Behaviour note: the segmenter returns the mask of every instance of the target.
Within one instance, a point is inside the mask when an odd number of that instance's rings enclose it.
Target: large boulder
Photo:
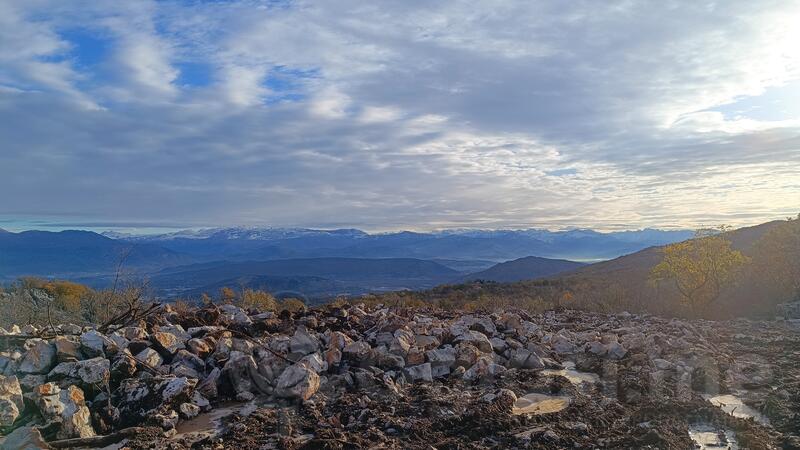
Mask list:
[[[307,400],[313,396],[317,391],[320,385],[320,376],[310,368],[303,364],[295,364],[286,368],[278,378],[276,383],[275,394],[280,397]]]
[[[108,381],[110,376],[110,361],[104,358],[99,357],[77,362],[74,368],[75,377],[80,379],[85,385],[94,385],[103,383]]]
[[[456,365],[457,353],[456,349],[448,345],[438,349],[430,350],[425,353],[426,358],[431,367],[433,377],[438,377],[448,375],[453,367]]]
[[[85,402],[83,391],[74,385],[62,390],[53,383],[47,383],[38,387],[34,392],[36,403],[42,416],[47,422],[61,423],[56,435],[58,439],[81,438],[94,436],[95,432],[91,424],[90,412]]]
[[[0,375],[0,398],[9,399],[21,409],[24,407],[22,389],[16,376],[8,376],[8,377]]]
[[[17,369],[19,373],[34,374],[46,374],[52,369],[56,362],[56,350],[55,346],[41,339],[32,339],[27,342],[28,349],[23,359]]]
[[[575,353],[577,347],[572,341],[565,336],[561,334],[557,334],[550,339],[550,345],[553,350],[560,355],[564,355],[571,354]]]

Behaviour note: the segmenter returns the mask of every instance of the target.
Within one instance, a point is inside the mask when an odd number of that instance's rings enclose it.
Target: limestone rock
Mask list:
[[[472,344],[482,352],[489,353],[493,351],[492,345],[486,335],[480,332],[472,330],[468,330],[463,333],[457,336],[453,342],[458,343],[464,342]]]
[[[431,364],[429,363],[419,365],[415,366],[407,367],[404,371],[407,377],[412,381],[417,381],[432,382],[433,378]]]
[[[55,346],[41,339],[35,339],[31,344],[17,370],[21,373],[34,374],[46,374],[53,368],[56,362],[56,350]]]
[[[105,356],[105,349],[116,346],[113,342],[102,334],[95,330],[90,330],[80,335],[81,350],[84,354],[90,357]]]
[[[76,361],[81,359],[80,350],[80,342],[75,338],[71,336],[58,336],[53,340],[53,344],[55,345],[57,361],[62,362]]]
[[[313,396],[319,388],[320,384],[320,378],[318,374],[311,369],[302,364],[295,364],[286,368],[277,380],[276,384],[275,393],[278,397],[293,398],[307,400]]]
[[[530,351],[524,348],[522,349],[518,349],[511,352],[511,356],[509,362],[510,367],[526,369],[541,369],[545,367],[545,364],[541,357]]]
[[[321,347],[320,341],[309,333],[305,326],[299,326],[296,330],[289,343],[290,352],[295,356],[301,357],[318,351]]]
[[[40,450],[52,449],[43,438],[39,430],[32,427],[27,426],[18,428],[5,437],[4,441],[0,442],[0,450]]]
[[[154,368],[158,368],[163,362],[163,359],[159,353],[151,348],[146,348],[136,355],[136,359],[143,362],[149,366]]]
[[[150,339],[156,349],[169,356],[174,355],[177,351],[185,348],[184,343],[175,334],[160,331],[151,334]]]
[[[83,392],[79,387],[71,386],[62,390],[52,383],[48,383],[38,387],[34,394],[40,412],[46,421],[60,422],[61,426],[56,434],[58,439],[81,438],[94,436],[95,432],[91,425],[90,411],[86,405]]]

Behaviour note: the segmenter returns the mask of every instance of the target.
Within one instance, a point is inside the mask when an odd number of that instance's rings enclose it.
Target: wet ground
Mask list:
[[[563,356],[564,369],[510,369],[490,381],[468,382],[454,376],[427,383],[397,384],[378,370],[360,369],[357,383],[342,390],[323,389],[308,401],[291,403],[220,405],[215,411],[180,425],[175,436],[167,437],[155,431],[125,443],[129,448],[220,449],[349,449],[372,448],[392,449],[567,448],[651,448],[680,449],[703,448],[800,449],[800,332],[784,322],[675,322],[647,317],[640,326],[657,327],[672,340],[655,359],[649,349],[630,350],[623,358],[612,362],[579,354]],[[540,323],[547,330],[569,329],[578,333],[600,328],[611,329],[621,324],[601,325],[612,319],[580,313],[568,313]]]

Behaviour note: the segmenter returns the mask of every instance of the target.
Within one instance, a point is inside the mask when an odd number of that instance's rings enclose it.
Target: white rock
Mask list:
[[[21,373],[38,374],[44,374],[49,372],[54,366],[56,362],[56,350],[55,346],[41,339],[35,339],[27,341],[31,344],[17,370]]]
[[[151,367],[156,368],[160,366],[163,362],[163,358],[156,351],[151,348],[146,348],[136,355],[136,357],[138,360],[143,362]]]

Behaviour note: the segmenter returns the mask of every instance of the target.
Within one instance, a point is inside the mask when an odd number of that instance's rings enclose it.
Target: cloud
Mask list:
[[[363,2],[64,2],[38,0],[4,2],[0,7],[0,159],[3,212],[6,217],[73,217],[76,223],[164,223],[197,226],[240,224],[359,226],[369,229],[538,226],[589,226],[604,228],[757,222],[796,213],[800,199],[800,112],[783,106],[769,115],[734,106],[746,103],[769,105],[777,88],[783,97],[800,85],[800,2],[661,2],[598,2],[516,1],[422,3],[405,1]],[[66,30],[88,30],[109,47],[95,64],[81,64],[82,43]]]

